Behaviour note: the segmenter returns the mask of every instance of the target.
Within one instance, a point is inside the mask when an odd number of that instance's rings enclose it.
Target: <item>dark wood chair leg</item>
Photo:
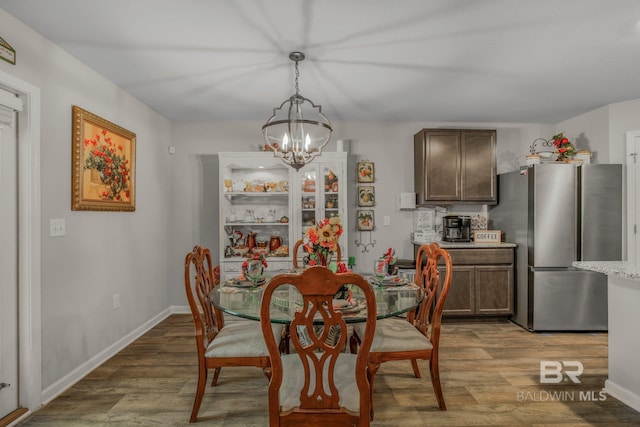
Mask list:
[[[349,340],[350,350],[351,354],[357,354],[358,345],[360,344],[360,340],[354,330]]]
[[[217,385],[217,383],[221,369],[222,368],[215,368],[213,377],[211,385],[213,387]]]
[[[368,363],[368,367],[367,374],[369,382],[370,388],[370,419],[373,420],[374,418],[374,407],[373,396],[374,382],[375,376],[380,366],[380,363]]]
[[[289,348],[290,340],[290,334],[289,325],[286,325],[284,329],[283,330],[281,338],[279,345],[279,350],[281,354],[289,354],[290,352],[290,346]]]
[[[433,358],[429,360],[430,367],[430,371],[431,379],[435,395],[439,406],[441,410],[446,410],[446,406],[443,395],[439,373],[438,360],[437,358]]]
[[[417,361],[417,359],[412,359],[411,362],[415,378],[421,378],[421,376]]]
[[[190,423],[196,422],[198,413],[202,402],[205,389],[207,381],[208,371],[206,367],[200,364],[199,369],[198,381],[194,403],[190,419]]]

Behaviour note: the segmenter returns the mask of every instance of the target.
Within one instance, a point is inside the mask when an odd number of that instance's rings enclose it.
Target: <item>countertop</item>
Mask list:
[[[573,266],[580,269],[598,272],[627,279],[640,280],[640,264],[626,261],[577,261],[572,263]]]
[[[513,243],[502,242],[498,243],[486,243],[464,242],[451,242],[439,241],[435,243],[438,243],[443,249],[469,249],[492,248],[515,248],[517,245]],[[416,245],[427,244],[432,242],[420,242],[412,241],[412,244]]]

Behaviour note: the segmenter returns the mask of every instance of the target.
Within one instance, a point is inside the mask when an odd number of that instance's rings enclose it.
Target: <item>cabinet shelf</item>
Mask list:
[[[233,226],[289,226],[289,223],[275,222],[225,222],[224,225]]]
[[[265,258],[268,262],[271,261],[290,261],[292,257],[288,256],[271,256],[267,255]],[[243,257],[241,256],[224,257],[223,260],[226,261],[239,262],[243,262],[251,256],[249,255]]]
[[[287,205],[289,202],[289,192],[284,192],[228,192],[223,195],[231,204],[246,204],[265,203],[281,205]]]

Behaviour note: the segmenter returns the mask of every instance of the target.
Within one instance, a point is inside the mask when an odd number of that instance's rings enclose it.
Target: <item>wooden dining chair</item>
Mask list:
[[[298,252],[302,247],[302,252],[304,255],[304,240],[300,238],[295,244],[293,248],[293,267],[297,269],[298,267],[299,269],[299,263]],[[338,243],[337,245],[336,256],[336,262],[340,262],[341,260],[341,249]]]
[[[261,325],[271,360],[271,376],[268,390],[269,426],[330,426],[337,425],[370,426],[370,386],[367,374],[367,358],[376,324],[376,310],[368,310],[362,329],[360,352],[356,354],[341,351],[345,346],[348,333],[346,324],[340,309],[334,307],[333,298],[342,285],[356,286],[362,289],[367,307],[375,307],[375,296],[371,287],[362,276],[355,274],[335,274],[326,268],[315,266],[307,269],[301,274],[282,274],[271,279],[264,292],[261,304]],[[284,284],[296,287],[301,295],[301,302],[290,325],[292,345],[295,351],[290,354],[281,355],[270,322],[270,303],[275,291]]]
[[[406,319],[396,318],[385,319],[378,322],[369,356],[369,368],[368,372],[372,391],[375,376],[382,362],[410,359],[416,379],[421,377],[417,361],[418,359],[429,360],[431,380],[438,404],[441,410],[447,410],[442,390],[439,372],[439,347],[442,312],[451,283],[452,271],[452,264],[450,254],[436,243],[428,245],[423,245],[419,248],[416,259],[416,283],[424,289],[424,297],[415,313],[408,315]],[[355,324],[351,340],[351,351],[355,353],[363,332],[360,325]],[[444,277],[441,283],[438,266],[441,259],[444,264]],[[373,417],[373,402],[372,404],[372,419]]]
[[[270,361],[262,333],[257,322],[246,320],[233,321],[225,324],[222,312],[213,306],[210,300],[210,295],[219,283],[219,268],[216,276],[216,268],[212,266],[212,262],[210,250],[196,245],[193,250],[185,256],[185,285],[187,298],[194,322],[198,362],[198,382],[190,422],[195,422],[203,397],[209,369],[215,369],[211,387],[216,385],[222,367],[243,366],[253,366],[262,368],[267,376],[269,376]],[[274,335],[278,336],[282,335],[282,327],[274,325],[273,330]]]

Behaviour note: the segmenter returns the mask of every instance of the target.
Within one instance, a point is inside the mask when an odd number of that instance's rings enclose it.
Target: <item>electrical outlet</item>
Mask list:
[[[383,225],[388,226],[390,225],[390,216],[384,216],[383,219]]]
[[[58,237],[65,236],[66,232],[66,230],[65,219],[50,219],[50,237]]]
[[[114,294],[113,299],[113,310],[115,310],[119,308],[120,306],[120,294]]]

